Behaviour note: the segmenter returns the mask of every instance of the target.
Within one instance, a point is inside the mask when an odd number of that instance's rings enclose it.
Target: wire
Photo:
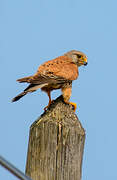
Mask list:
[[[1,156],[0,157],[0,164],[14,175],[21,180],[30,180],[32,179],[27,176],[13,165],[6,160]]]

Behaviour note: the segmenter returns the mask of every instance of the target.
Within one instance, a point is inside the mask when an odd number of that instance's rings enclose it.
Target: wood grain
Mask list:
[[[73,111],[72,106],[64,103],[61,95],[59,98],[57,98],[47,111],[40,116],[30,127],[30,132],[28,150],[26,168],[26,174],[34,180],[81,180],[81,175],[83,152],[84,148],[85,136],[85,132],[79,120]]]

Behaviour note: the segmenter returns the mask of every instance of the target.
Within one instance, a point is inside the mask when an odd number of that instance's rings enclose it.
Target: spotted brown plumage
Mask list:
[[[24,91],[14,98],[13,97],[12,102],[19,100],[21,98],[28,93],[33,92],[40,88],[48,94],[49,98],[49,102],[48,107],[51,103],[51,96],[50,94],[52,90],[60,89],[62,90],[62,94],[65,102],[68,103],[71,95],[72,85],[72,81],[77,79],[78,77],[78,67],[82,65],[87,65],[87,58],[85,54],[79,51],[73,50],[66,53],[62,56],[56,58],[52,60],[50,60],[46,62],[40,66],[35,74],[31,76],[22,78],[17,80],[18,82],[23,83],[29,83],[29,85]]]

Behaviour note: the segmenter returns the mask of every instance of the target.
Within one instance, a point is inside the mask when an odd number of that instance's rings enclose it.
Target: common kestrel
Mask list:
[[[23,83],[29,83],[29,86],[21,93],[17,96],[12,99],[12,102],[16,101],[23,97],[25,95],[31,92],[33,92],[40,88],[41,88],[41,90],[46,92],[49,98],[48,108],[51,103],[51,92],[52,90],[61,89],[62,91],[63,98],[65,103],[70,104],[72,104],[76,110],[76,106],[75,103],[70,103],[69,100],[71,95],[72,87],[72,81],[77,79],[79,74],[78,71],[78,67],[82,65],[87,65],[87,56],[83,53],[79,51],[73,50],[68,52],[63,55],[56,58],[52,60],[50,60],[46,62],[40,66],[35,74],[31,76],[22,78],[17,80],[18,82]]]

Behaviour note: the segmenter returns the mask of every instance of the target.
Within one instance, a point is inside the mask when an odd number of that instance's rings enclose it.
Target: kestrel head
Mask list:
[[[69,57],[72,58],[73,63],[75,63],[78,67],[82,65],[86,65],[85,66],[88,64],[87,60],[87,56],[83,53],[79,51],[73,50],[71,51],[70,51],[64,54],[64,55]]]

